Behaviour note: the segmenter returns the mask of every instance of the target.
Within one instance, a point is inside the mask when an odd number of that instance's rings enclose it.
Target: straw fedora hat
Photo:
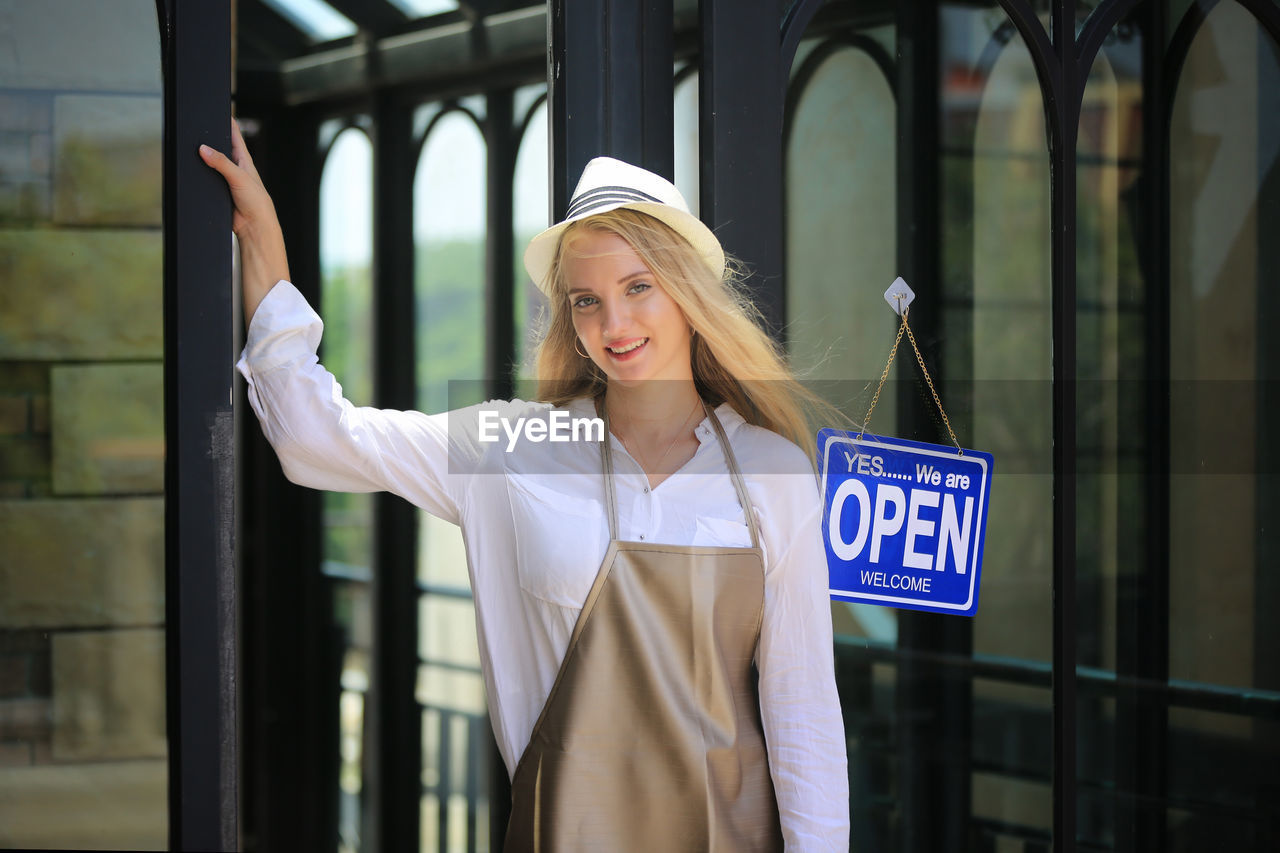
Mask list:
[[[573,194],[564,220],[544,230],[532,239],[524,254],[524,265],[533,282],[545,293],[549,294],[551,268],[561,235],[569,224],[592,215],[623,208],[645,213],[663,222],[692,245],[716,276],[722,276],[725,268],[725,256],[719,241],[710,229],[691,213],[684,198],[674,185],[660,176],[641,168],[610,157],[596,157],[587,164]]]

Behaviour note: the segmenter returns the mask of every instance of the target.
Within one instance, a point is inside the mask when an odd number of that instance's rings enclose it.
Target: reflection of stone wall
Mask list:
[[[3,13],[6,49],[0,51],[0,846],[160,849],[167,844],[165,693],[164,689],[161,122],[159,39],[152,0],[46,0],[8,5]]]

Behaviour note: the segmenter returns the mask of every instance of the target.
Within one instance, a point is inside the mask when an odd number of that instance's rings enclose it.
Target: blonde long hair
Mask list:
[[[842,413],[797,381],[781,348],[763,331],[763,318],[742,289],[731,263],[724,277],[717,277],[688,242],[659,220],[637,211],[618,209],[578,220],[564,230],[550,272],[551,320],[536,352],[537,398],[558,406],[580,397],[598,398],[604,393],[607,380],[600,368],[578,351],[563,263],[575,234],[585,230],[614,234],[628,243],[682,311],[694,330],[691,346],[691,362],[697,391],[712,407],[726,401],[750,423],[774,431],[798,445],[814,460],[815,437],[810,418],[827,416],[834,423],[847,420]]]

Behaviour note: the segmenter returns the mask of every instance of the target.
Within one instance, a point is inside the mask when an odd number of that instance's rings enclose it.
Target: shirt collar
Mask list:
[[[726,433],[726,437],[730,437],[745,420],[728,402],[723,402],[714,409],[716,415]],[[715,442],[716,438],[714,428],[709,418],[704,417],[695,429],[695,435],[701,443]]]
[[[714,411],[725,430],[727,436],[731,436],[746,420],[727,402],[722,402]],[[582,397],[571,400],[567,406],[572,415],[582,417],[596,417],[594,401],[590,398]],[[694,430],[700,443],[714,442],[716,438],[714,429],[709,418],[703,417]]]

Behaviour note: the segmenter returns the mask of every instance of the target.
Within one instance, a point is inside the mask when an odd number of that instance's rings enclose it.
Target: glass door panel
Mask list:
[[[486,144],[474,117],[462,108],[445,111],[430,124],[417,168],[414,188],[415,290],[417,302],[417,408],[433,413],[478,402],[484,386],[486,177]],[[423,512],[419,522],[419,664],[416,697],[422,708],[421,850],[470,851],[489,832],[488,721],[466,558],[460,528]]]
[[[0,848],[167,849],[169,829],[166,715],[165,518],[162,284],[162,65],[155,3],[145,0],[100,4],[52,0],[6,6],[0,65]]]
[[[1078,200],[1080,451],[1079,531],[1080,838],[1107,849],[1270,849],[1274,846],[1280,690],[1274,611],[1280,600],[1273,569],[1277,540],[1266,519],[1277,502],[1270,439],[1277,429],[1268,393],[1278,362],[1268,323],[1277,313],[1270,286],[1280,268],[1273,237],[1280,222],[1280,50],[1249,12],[1237,4],[1217,4],[1208,12],[1179,3],[1141,5],[1105,42],[1091,70],[1079,127]]]
[[[920,271],[910,320],[962,444],[994,453],[997,460],[978,613],[972,620],[834,602],[838,676],[849,741],[854,849],[931,850],[1045,849],[1051,840],[1052,449],[1050,191],[1044,101],[1029,51],[998,5],[941,4],[922,14],[886,12],[830,1],[818,14],[792,68],[787,120],[787,336],[792,358],[854,422],[862,422],[899,323],[881,293],[906,268]],[[875,409],[870,431],[944,444],[950,441],[905,340]]]
[[[321,312],[326,322],[319,356],[326,368],[336,376],[347,399],[359,407],[373,404],[372,182],[373,146],[364,131],[354,126],[340,129],[332,124],[322,130],[322,137],[337,131],[325,158],[320,187]],[[328,582],[339,639],[340,681],[338,688],[338,846],[340,853],[361,851],[366,808],[363,793],[368,762],[365,713],[372,673],[373,494],[322,492],[322,571]]]

